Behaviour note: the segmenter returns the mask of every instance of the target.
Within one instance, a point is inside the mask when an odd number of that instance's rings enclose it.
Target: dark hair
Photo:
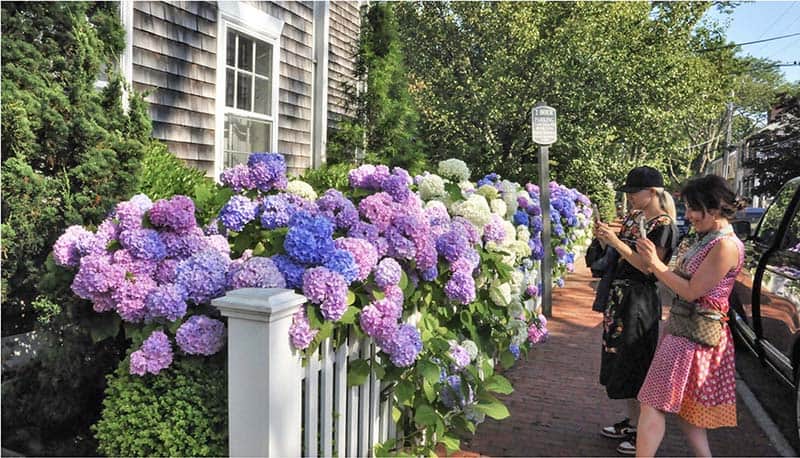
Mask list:
[[[692,179],[686,183],[681,191],[681,196],[688,206],[695,210],[702,210],[706,212],[713,209],[719,209],[722,217],[729,218],[734,216],[737,211],[742,208],[742,202],[738,200],[736,195],[730,188],[726,180],[717,175],[708,175]]]

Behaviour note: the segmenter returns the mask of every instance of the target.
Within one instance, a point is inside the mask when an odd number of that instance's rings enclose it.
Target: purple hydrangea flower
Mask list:
[[[61,235],[54,245],[53,250],[54,260],[56,264],[64,267],[78,267],[81,257],[90,253],[100,254],[105,248],[101,241],[93,234],[82,227],[76,225],[68,227],[63,235]]]
[[[289,256],[303,264],[318,265],[324,262],[334,249],[333,236],[333,224],[323,216],[313,216],[301,210],[292,217],[289,230],[284,241],[284,248]]]
[[[166,248],[157,231],[152,229],[134,229],[121,232],[120,237],[120,242],[123,247],[129,250],[132,255],[137,258],[155,261],[160,261],[166,257]]]
[[[116,304],[116,311],[124,321],[135,323],[141,322],[146,316],[147,311],[145,301],[151,291],[157,288],[156,282],[151,278],[147,276],[139,276],[141,277],[130,279],[126,279],[113,291],[111,296]]]
[[[385,258],[379,262],[375,270],[374,279],[377,286],[383,290],[392,285],[398,285],[401,279],[402,269],[399,263],[394,258]]]
[[[173,360],[173,351],[169,339],[163,331],[158,330],[151,333],[151,335],[145,340],[140,349],[132,353],[130,357],[130,373],[142,376],[147,373],[156,374],[170,366]]]
[[[467,382],[465,385],[459,375],[452,375],[447,377],[439,393],[440,399],[445,406],[450,409],[461,408],[474,403],[474,392],[472,388]]]
[[[162,199],[156,202],[149,211],[149,217],[150,221],[154,226],[169,229],[176,232],[184,232],[196,228],[195,209],[194,203],[189,197],[178,195],[168,199]]]
[[[387,230],[391,225],[394,214],[394,205],[392,197],[388,193],[380,192],[375,194],[368,196],[361,201],[358,207],[360,212],[368,221],[374,225],[382,232]]]
[[[112,256],[112,262],[124,270],[128,274],[132,274],[134,277],[151,276],[155,275],[159,262],[145,259],[137,258],[127,249],[121,249],[113,252]]]
[[[374,339],[380,344],[382,342],[387,342],[389,338],[395,335],[398,329],[397,318],[386,315],[374,305],[370,304],[363,308],[359,317],[359,322],[362,329],[368,335]]]
[[[303,285],[303,276],[305,272],[305,267],[292,259],[288,256],[281,254],[277,254],[271,258],[284,277],[288,288],[295,289],[301,289]]]
[[[175,272],[180,260],[176,259],[165,259],[158,264],[154,273],[154,279],[159,283],[170,283],[174,282],[175,278]]]
[[[338,191],[334,189],[328,189],[317,201],[320,212],[333,222],[337,229],[347,230],[358,221],[359,217],[358,211],[353,203]]]
[[[118,222],[119,222],[120,230],[125,230],[140,229],[142,226],[142,220],[146,210],[143,210],[142,207],[132,200],[118,203],[115,209],[114,215]]]
[[[175,321],[184,316],[187,310],[186,297],[186,293],[184,289],[178,285],[167,283],[169,284],[163,284],[151,290],[145,300],[145,319],[150,320],[161,317],[165,318],[170,321]]]
[[[527,286],[526,291],[526,292],[529,296],[534,297],[538,296],[539,292],[539,288],[535,285],[531,284]]]
[[[224,185],[233,189],[237,193],[247,190],[250,190],[256,188],[250,176],[250,170],[245,164],[239,164],[222,172],[220,176],[220,180]]]
[[[207,249],[193,255],[180,263],[176,268],[175,277],[175,283],[181,286],[186,290],[188,299],[197,304],[201,304],[222,295],[225,290],[227,272],[230,259],[213,249]]]
[[[345,313],[347,306],[346,302],[348,290],[346,281],[340,274],[332,271],[324,267],[316,267],[307,270],[303,276],[303,294],[312,302],[320,305],[320,309],[324,318],[327,320],[337,321]]]
[[[437,265],[432,267],[421,271],[421,278],[425,281],[431,281],[435,280],[438,276],[438,269]]]
[[[229,285],[230,289],[249,288],[286,288],[286,282],[282,273],[270,258],[262,257],[252,257],[246,261],[237,269],[231,269]]]
[[[480,235],[478,231],[468,220],[464,218],[459,216],[452,219],[452,229],[455,230],[457,229],[462,230],[468,241],[470,246],[474,245],[480,241]]]
[[[405,202],[408,198],[411,192],[409,188],[407,179],[405,177],[397,175],[392,175],[384,179],[382,183],[382,189],[390,195],[395,202]]]
[[[533,344],[544,342],[548,338],[548,333],[546,327],[546,321],[542,320],[537,326],[536,322],[532,322],[528,330],[528,335],[529,341]],[[544,316],[540,315],[540,320]]]
[[[166,256],[170,258],[185,258],[190,256],[197,252],[201,251],[207,247],[207,241],[205,236],[199,228],[196,227],[181,233],[167,231],[161,232],[159,235],[166,249]]]
[[[231,251],[230,244],[224,236],[220,235],[208,235],[206,239],[207,246],[215,250],[224,256],[229,257]]]
[[[422,349],[422,344],[419,332],[416,328],[410,325],[404,324],[399,327],[396,333],[387,340],[382,346],[383,350],[389,354],[391,362],[398,367],[407,367],[413,364]]]
[[[293,315],[293,320],[289,330],[290,339],[293,347],[299,350],[302,350],[308,347],[319,331],[311,328],[306,314],[305,307],[301,307],[300,310]]]
[[[377,252],[374,246],[368,241],[360,238],[347,237],[335,240],[334,244],[337,249],[348,251],[353,257],[357,266],[358,270],[355,280],[361,281],[365,280],[376,265],[378,260]]]
[[[196,354],[209,356],[218,352],[224,344],[225,325],[220,321],[203,315],[194,315],[182,324],[178,329],[176,333],[176,341],[181,349],[188,354]]]
[[[294,206],[288,201],[284,195],[279,195],[275,196],[266,196],[261,203],[261,216],[260,221],[263,228],[270,229],[274,229],[288,226],[291,217],[295,211]]]
[[[113,265],[109,255],[93,254],[82,257],[79,269],[73,280],[71,287],[72,291],[81,298],[90,300],[94,297],[112,291],[125,280],[125,272],[123,268],[117,265]]]
[[[383,290],[385,297],[385,299],[390,301],[398,307],[401,312],[404,301],[404,297],[403,290],[398,286],[393,285],[389,285]]]
[[[453,361],[452,368],[455,371],[460,371],[464,369],[470,363],[471,359],[469,353],[465,348],[460,345],[455,344],[450,347],[449,355]]]
[[[354,281],[359,274],[359,268],[352,254],[345,250],[339,250],[337,249],[332,251],[329,257],[325,261],[323,266],[342,275],[348,284],[348,285]]]
[[[243,229],[246,224],[255,219],[258,204],[246,196],[238,195],[234,195],[230,199],[220,211],[219,216],[220,221],[226,229],[239,232]]]
[[[455,272],[445,285],[444,291],[447,297],[460,303],[465,305],[470,303],[475,300],[476,294],[474,280],[472,276],[461,272]]]
[[[436,241],[436,249],[442,256],[450,262],[453,262],[462,256],[470,247],[469,242],[463,231],[456,230],[452,230],[440,235]]]
[[[285,189],[288,183],[286,175],[286,165],[283,155],[276,153],[252,153],[248,160],[248,165],[250,172],[250,178],[254,186],[262,192],[266,192],[275,189]]]
[[[119,225],[112,219],[105,219],[100,225],[96,233],[96,237],[103,246],[103,247],[107,247],[110,242],[118,239],[120,231]]]
[[[506,232],[504,227],[502,218],[495,214],[493,214],[489,223],[484,226],[484,240],[488,242],[489,241],[499,242],[503,241],[506,236]]]

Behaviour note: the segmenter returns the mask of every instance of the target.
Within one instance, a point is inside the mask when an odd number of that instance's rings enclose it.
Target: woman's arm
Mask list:
[[[705,294],[719,283],[727,273],[738,265],[738,249],[735,243],[729,239],[723,239],[713,247],[690,280],[685,279],[670,270],[656,255],[655,245],[647,239],[638,239],[637,248],[645,263],[660,281],[685,300],[693,301]]]
[[[613,230],[607,225],[603,223],[598,223],[596,234],[601,243],[605,243],[613,247],[620,255],[624,259],[638,270],[646,274],[649,274],[648,266],[642,257],[628,245],[621,241]],[[656,247],[656,253],[661,260],[666,256],[666,248],[660,247]]]

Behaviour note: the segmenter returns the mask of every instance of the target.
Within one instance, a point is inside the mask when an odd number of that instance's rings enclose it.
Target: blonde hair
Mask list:
[[[671,194],[663,189],[665,188],[654,188],[658,197],[660,206],[662,210],[671,217],[673,221],[675,220],[677,215],[674,200]]]

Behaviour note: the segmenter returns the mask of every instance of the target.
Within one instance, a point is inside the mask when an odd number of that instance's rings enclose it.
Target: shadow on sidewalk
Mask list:
[[[569,275],[565,287],[555,289],[553,296],[553,316],[548,323],[550,340],[533,348],[526,359],[504,373],[516,388],[513,394],[501,397],[509,408],[511,417],[501,421],[488,420],[478,427],[478,433],[472,440],[462,443],[462,450],[455,456],[617,456],[617,441],[604,438],[599,433],[601,428],[622,419],[624,410],[623,401],[610,401],[598,381],[602,327],[602,314],[590,310],[594,295],[593,285],[595,281],[581,259],[576,265],[576,271]],[[777,456],[777,452],[756,424],[750,413],[739,398],[738,407],[739,427],[708,431],[712,452],[717,456]],[[667,423],[667,431],[658,456],[690,456],[691,452],[674,417],[670,416]]]

